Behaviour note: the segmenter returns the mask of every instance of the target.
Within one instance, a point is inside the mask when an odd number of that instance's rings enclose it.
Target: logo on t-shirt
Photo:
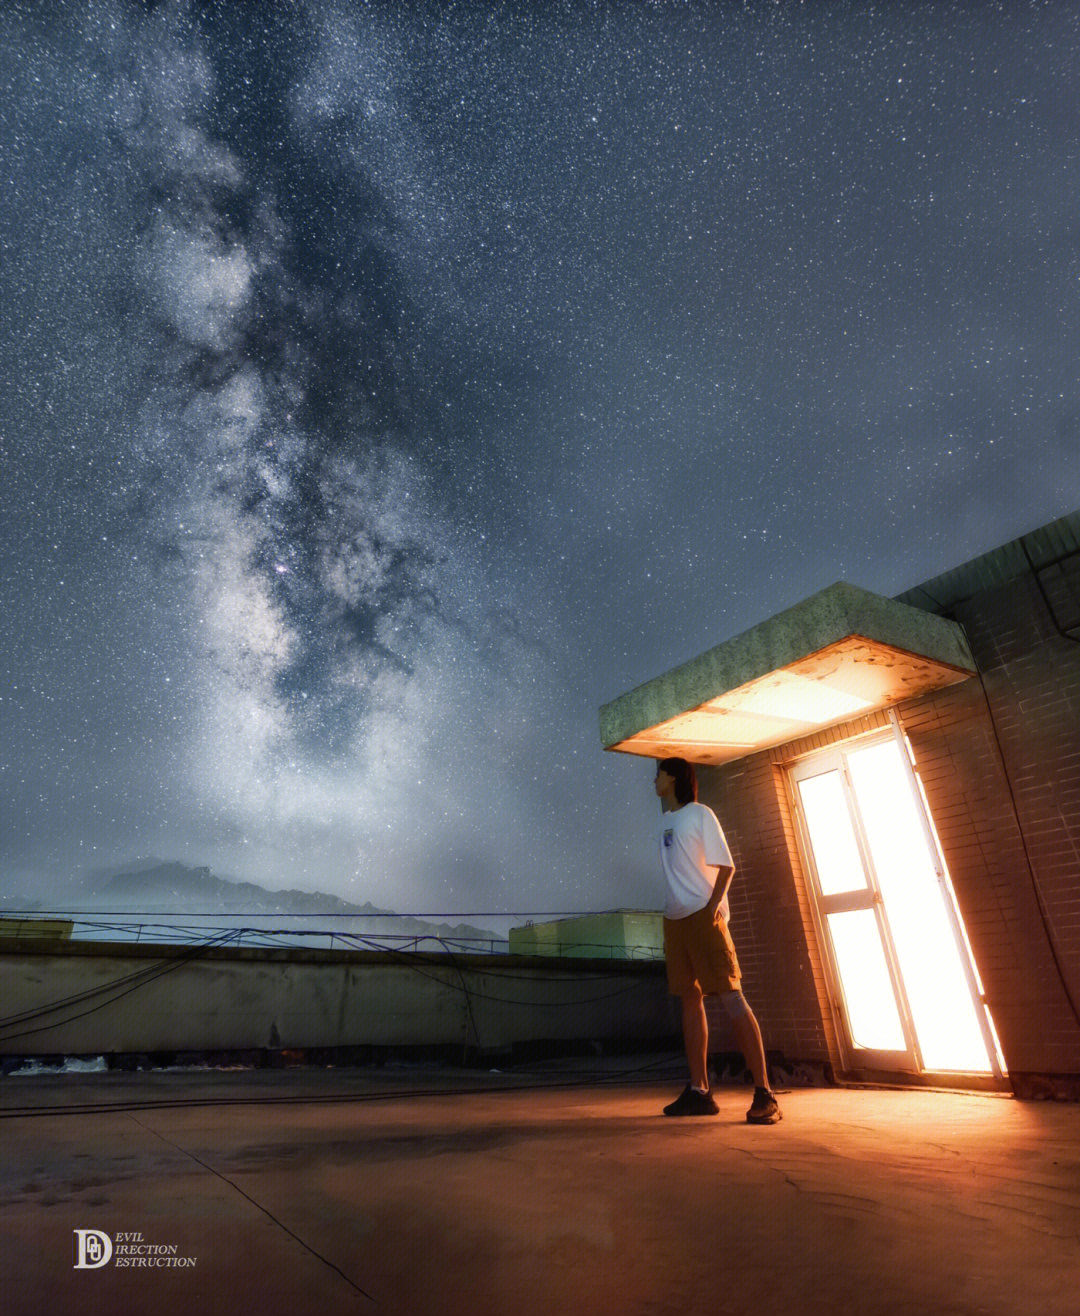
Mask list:
[[[674,835],[674,827],[668,827],[663,830],[662,837],[662,845],[665,849],[669,848],[673,845]]]

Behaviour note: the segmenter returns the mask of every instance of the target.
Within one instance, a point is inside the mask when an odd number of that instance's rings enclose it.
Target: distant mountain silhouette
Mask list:
[[[191,867],[179,862],[150,860],[126,866],[110,875],[99,871],[93,892],[84,892],[80,905],[89,912],[90,901],[100,910],[150,914],[195,914],[232,915],[256,914],[349,916],[328,924],[333,930],[377,936],[383,934],[486,940],[496,935],[490,930],[463,924],[437,924],[377,908],[369,902],[358,905],[326,893],[295,890],[273,891],[251,882],[230,880],[213,875],[209,867]],[[259,919],[259,926],[273,926]]]
[[[41,899],[17,893],[0,894],[0,915],[9,910],[34,911],[43,908],[43,903]]]

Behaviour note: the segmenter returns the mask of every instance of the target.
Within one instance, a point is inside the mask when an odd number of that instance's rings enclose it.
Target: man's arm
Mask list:
[[[719,865],[717,869],[713,890],[707,903],[707,907],[713,920],[715,920],[718,908],[726,895],[735,870],[733,866]]]

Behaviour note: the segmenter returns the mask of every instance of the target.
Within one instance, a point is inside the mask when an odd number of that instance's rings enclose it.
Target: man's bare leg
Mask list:
[[[681,996],[682,1022],[685,1049],[690,1071],[691,1085],[705,1091],[709,1089],[707,1061],[708,1029],[703,997],[699,987],[695,984],[691,990]]]
[[[740,1010],[731,1017],[731,1024],[736,1043],[743,1055],[745,1061],[753,1076],[756,1087],[768,1088],[763,1041],[759,1026],[751,1009],[747,1006],[744,1010]]]

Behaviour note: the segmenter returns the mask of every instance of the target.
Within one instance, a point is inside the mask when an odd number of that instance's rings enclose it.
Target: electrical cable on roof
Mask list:
[[[637,989],[642,984],[633,982],[630,986],[596,996],[568,1001],[542,1002],[516,1000],[512,998],[503,998],[473,990],[471,994],[476,998],[514,1005],[526,1005],[532,1008],[562,1008],[568,1006],[595,1003],[616,997]],[[447,982],[433,974],[425,973],[412,962],[410,957],[415,953],[396,950],[387,951],[404,961],[405,966],[422,976],[438,982],[452,990],[460,990],[451,982]],[[476,967],[476,972],[487,974],[487,968]],[[562,979],[551,979],[557,981]]]
[[[62,1009],[110,992],[126,984],[130,985],[89,1009],[55,1022],[0,1035],[0,1041],[8,1041],[66,1025],[106,1007],[141,987],[198,958],[206,949],[222,947],[245,929],[228,929],[194,948],[191,953],[171,958],[165,965],[155,965],[39,1007],[0,1019],[0,1030],[46,1017]],[[641,987],[640,982],[595,996],[550,1002],[527,1001],[501,997],[469,989],[461,966],[440,937],[427,938],[442,945],[460,979],[460,987],[435,974],[423,972],[413,958],[417,953],[394,948],[383,948],[413,971],[451,990],[463,992],[478,1051],[483,1049],[472,1006],[472,998],[532,1008],[566,1008],[596,1003],[624,995]],[[475,972],[488,973],[489,969],[476,966]],[[537,981],[533,975],[517,975],[532,981]]]
[[[154,964],[82,991],[60,998],[48,1004],[0,1018],[0,1028],[36,1018],[68,1005],[73,1005],[139,979],[151,979],[161,975],[162,965]],[[168,968],[178,967],[196,957],[204,948],[220,945],[230,940],[233,934],[230,929],[196,947],[190,954],[182,954],[168,960]]]
[[[247,936],[308,938],[323,937],[330,939],[332,945],[319,949],[334,950],[337,942],[348,944],[359,950],[371,949],[386,952],[401,950],[403,942],[413,944],[431,939],[460,953],[487,954],[492,967],[484,967],[484,973],[509,979],[532,980],[534,975],[511,968],[493,967],[506,957],[506,952],[485,952],[471,949],[478,939],[441,937],[436,934],[377,934],[334,931],[330,929],[258,928],[234,926],[230,929],[213,928],[215,932],[229,931],[240,940]],[[187,927],[175,924],[101,923],[96,919],[77,917],[73,920],[78,926],[92,931],[100,929],[116,932],[135,933],[137,943],[144,945],[158,944],[141,939],[148,928],[158,930],[174,938],[179,934],[190,936],[206,933],[209,929],[204,925]],[[649,951],[649,955],[634,955],[626,957],[636,962],[650,962],[654,957],[655,946],[645,944],[625,947],[628,952]],[[607,943],[571,943],[577,951],[589,948],[610,949]],[[493,941],[505,941],[505,938],[484,938],[480,944],[489,944]],[[560,975],[561,982],[571,980],[571,975],[563,971]],[[579,976],[579,980],[591,979],[595,972]],[[281,945],[280,939],[265,945]],[[279,912],[272,917],[283,918]],[[304,917],[323,917],[318,914]]]
[[[0,1110],[0,1119],[79,1114],[110,1113],[163,1108],[247,1105],[300,1105],[362,1103],[421,1096],[428,1097],[559,1090],[611,1085],[626,1079],[633,1086],[645,1086],[654,1081],[652,1077],[627,1079],[627,1076],[658,1070],[662,1065],[681,1066],[686,1063],[682,1052],[670,1055],[644,1065],[614,1071],[579,1071],[576,1078],[555,1081],[423,1089],[408,1088],[376,1092],[286,1096],[202,1098],[163,1100],[138,1100],[92,1103],[72,1103],[64,1106],[48,1105],[31,1105]]]
[[[111,991],[127,982],[132,985],[87,1010],[55,1022],[13,1033],[5,1033],[0,1039],[5,1042],[21,1037],[59,1027],[96,1012],[138,989],[199,957],[206,949],[223,944],[233,936],[230,930],[227,936],[219,936],[183,955],[169,959],[165,965],[156,965],[149,969],[140,971],[72,996],[0,1021],[0,1028],[48,1016],[63,1008]]]
[[[78,1114],[115,1113],[133,1110],[244,1105],[300,1105],[360,1103],[428,1096],[478,1095],[570,1089],[608,1085],[614,1086],[624,1081],[631,1086],[649,1086],[662,1067],[682,1067],[686,1060],[680,1050],[641,1065],[624,1067],[617,1070],[576,1070],[574,1079],[507,1084],[485,1084],[481,1086],[419,1089],[411,1088],[374,1092],[273,1096],[217,1097],[188,1099],[142,1100],[54,1105],[31,1105],[0,1110],[0,1119]],[[790,1089],[775,1088],[781,1095]]]
[[[80,914],[87,914],[93,917],[114,917],[127,916],[136,918],[154,915],[159,917],[232,918],[316,918],[339,919],[411,918],[421,920],[437,919],[493,918],[528,919],[543,918],[598,917],[625,912],[619,909],[591,911],[494,911],[438,913],[412,913],[385,911],[350,913],[290,913],[284,916],[280,911],[226,912],[221,911],[99,910],[40,909],[30,910],[14,910],[0,912],[0,918],[29,917],[53,917],[79,920]]]

